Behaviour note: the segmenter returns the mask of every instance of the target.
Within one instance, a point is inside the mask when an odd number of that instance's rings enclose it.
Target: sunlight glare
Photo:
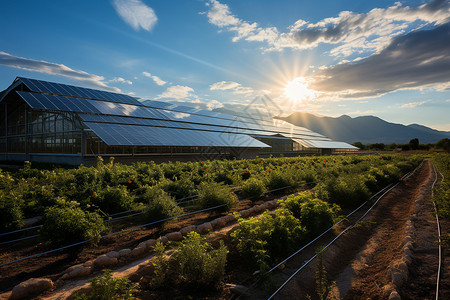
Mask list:
[[[307,79],[304,77],[298,77],[292,80],[293,81],[288,82],[285,88],[285,94],[289,99],[295,103],[303,103],[307,101],[314,100],[316,96],[316,95],[315,91],[309,88],[308,85]]]

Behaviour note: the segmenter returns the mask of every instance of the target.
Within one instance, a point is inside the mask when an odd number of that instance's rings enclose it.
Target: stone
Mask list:
[[[146,247],[141,247],[137,246],[139,247],[134,248],[131,253],[131,256],[137,257],[141,256],[145,253],[146,249]]]
[[[78,265],[74,265],[66,269],[64,273],[68,273],[67,274],[80,267],[84,265],[82,264],[76,264]]]
[[[95,266],[100,268],[107,267],[117,264],[118,261],[117,258],[112,258],[105,255],[101,255],[95,259],[94,264]]]
[[[211,224],[210,222],[206,222],[198,226],[197,227],[197,232],[200,234],[205,234],[212,230],[213,229]]]
[[[159,237],[157,241],[161,241],[164,245],[165,244],[169,241],[167,237],[166,236],[162,236],[160,237]]]
[[[92,267],[94,264],[94,260],[92,259],[87,261],[83,264],[83,266],[88,267]]]
[[[119,256],[119,257],[123,258],[121,257],[126,257],[130,255],[132,251],[131,249],[125,248],[126,249],[122,249],[118,252]]]
[[[239,214],[244,218],[246,218],[250,216],[250,212],[247,208],[246,210],[243,210],[239,211]]]
[[[117,258],[119,257],[119,253],[116,251],[113,251],[106,253],[106,256],[113,258]]]
[[[187,226],[181,229],[180,232],[183,236],[187,235],[189,232],[196,231],[196,226],[194,225],[191,225]]]
[[[215,219],[210,222],[213,228],[221,228],[225,226],[225,221],[221,218],[217,218]]]
[[[388,284],[384,286],[383,285],[382,292],[382,298],[384,299],[388,298],[393,291],[395,291],[395,286],[391,283]]]
[[[253,207],[254,212],[259,214],[260,213],[261,213],[266,209],[262,206],[264,205],[257,205]]]
[[[153,248],[156,244],[156,240],[154,239],[150,239],[145,242],[147,247],[149,248]]]
[[[223,217],[222,217],[226,224],[230,223],[234,223],[236,220],[236,219],[233,215],[229,214],[230,215],[227,215]]]
[[[406,282],[407,278],[407,274],[403,272],[397,271],[393,271],[391,275],[391,280],[394,285],[398,288],[399,288]]]
[[[93,267],[88,267],[82,266],[78,268],[69,273],[68,276],[70,278],[80,277],[89,275],[90,274],[91,274]]]
[[[140,247],[145,248],[147,248],[148,247],[146,243],[146,241],[142,241],[144,242],[140,242],[136,248]]]
[[[389,296],[388,300],[401,300],[401,298],[397,291],[394,290],[394,292],[393,290]]]
[[[172,232],[165,235],[169,241],[180,241],[184,238],[183,237],[181,233],[177,231],[178,232]]]
[[[230,291],[239,295],[245,296],[249,296],[248,292],[248,288],[242,285],[232,284],[226,284],[226,287],[230,288]]]
[[[11,295],[9,299],[18,299],[31,298],[37,294],[47,290],[53,288],[53,284],[52,280],[45,278],[32,278],[19,284],[15,286],[12,290]]]

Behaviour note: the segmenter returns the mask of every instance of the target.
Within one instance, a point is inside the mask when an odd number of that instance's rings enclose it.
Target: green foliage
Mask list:
[[[111,270],[105,270],[101,276],[95,277],[89,280],[91,284],[91,291],[87,294],[84,293],[76,295],[75,300],[125,300],[138,299],[132,295],[139,288],[139,284],[133,283],[127,278],[113,278]]]
[[[179,245],[174,255],[174,264],[180,277],[179,278],[182,282],[190,286],[213,286],[218,284],[222,278],[223,278],[228,250],[226,246],[224,246],[222,240],[218,249],[213,249],[209,243],[205,242],[203,238],[196,232],[190,232]]]
[[[145,186],[141,189],[142,194],[139,199],[146,204],[145,210],[145,214],[146,218],[150,221],[155,221],[164,219],[182,214],[183,210],[178,206],[173,197],[172,197],[166,192],[162,189],[156,186],[151,187],[149,186]]]
[[[450,152],[450,139],[448,138],[444,138],[437,142],[436,147],[436,148],[441,149],[442,149],[447,152]]]
[[[6,195],[0,191],[0,231],[3,229],[16,229],[21,227],[24,225],[23,218],[23,214],[21,208],[21,204],[23,201],[20,196],[9,194]]]
[[[199,207],[204,208],[208,208],[221,205],[225,205],[223,209],[225,210],[229,210],[235,206],[238,201],[236,196],[231,191],[229,187],[219,183],[211,182],[203,182],[199,185],[198,194],[199,197],[197,203]]]
[[[361,203],[369,199],[370,195],[369,190],[365,184],[362,177],[357,175],[344,175],[337,178],[332,178],[325,183],[325,189],[328,194],[329,199],[325,199],[344,207],[352,207]]]
[[[257,178],[249,178],[251,179],[246,180],[242,186],[241,193],[242,197],[245,198],[250,198],[253,200],[257,200],[261,197],[263,196],[266,191],[266,188],[263,181]]]
[[[321,233],[333,225],[337,218],[338,214],[340,211],[340,207],[335,204],[331,204],[316,198],[313,199],[310,193],[301,193],[301,195],[289,197],[281,203],[281,206],[289,209],[296,218],[300,220],[302,226],[307,229],[309,236],[314,237]]]
[[[97,213],[91,212],[85,212],[75,203],[70,203],[65,206],[54,206],[47,209],[44,215],[44,222],[41,230],[41,234],[55,245],[64,245],[85,240],[90,240],[95,243],[100,237],[102,233],[106,231],[106,228],[101,217]]]
[[[176,248],[174,254],[168,258],[163,255],[164,247],[161,243],[157,243],[154,248],[156,254],[153,262],[154,272],[153,284],[155,287],[168,286],[174,282],[179,282],[189,288],[213,287],[217,286],[222,279],[224,274],[228,250],[221,240],[219,249],[213,249],[211,245],[205,241],[197,232],[190,232]]]
[[[130,194],[125,186],[120,185],[118,186],[107,186],[104,190],[100,191],[97,198],[93,200],[93,203],[100,207],[101,210],[108,213],[113,213],[128,210],[133,208],[134,201],[134,197],[130,195]]]
[[[243,219],[237,215],[240,226],[230,235],[237,241],[237,247],[246,262],[252,267],[258,267],[260,271],[264,272],[268,270],[271,263],[284,256],[304,242],[306,232],[305,228],[301,226],[300,221],[294,217],[289,210],[282,208],[276,210],[274,214],[264,212],[259,218],[253,218]]]

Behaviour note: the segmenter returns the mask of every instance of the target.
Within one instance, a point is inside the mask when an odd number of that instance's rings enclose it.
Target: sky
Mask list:
[[[272,115],[286,116],[296,111],[309,112],[317,115],[336,117],[345,114],[350,116],[375,115],[387,121],[406,125],[415,123],[450,132],[450,0],[377,1],[355,0],[323,0],[319,1],[297,0],[101,0],[97,1],[83,0],[2,0],[0,4],[0,90],[6,89],[16,76],[20,76],[129,94],[139,98],[180,103],[207,109],[223,108],[238,111],[255,110],[264,111]]]

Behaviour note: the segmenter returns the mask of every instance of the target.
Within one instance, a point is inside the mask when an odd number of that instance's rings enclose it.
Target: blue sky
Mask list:
[[[91,1],[85,0],[52,1],[48,0],[3,0],[0,5],[0,89],[6,88],[16,76],[21,76],[131,94],[141,98],[175,102],[187,102],[191,105],[210,109],[222,107],[237,110],[252,108],[264,109],[275,114],[287,115],[294,111],[304,111],[327,116],[358,115],[374,115],[391,122],[406,124],[419,123],[436,129],[450,131],[450,4],[448,0],[428,1],[380,1],[330,0],[325,1],[203,0],[172,0],[168,1],[134,0]],[[262,95],[268,95],[270,103],[255,100]]]

